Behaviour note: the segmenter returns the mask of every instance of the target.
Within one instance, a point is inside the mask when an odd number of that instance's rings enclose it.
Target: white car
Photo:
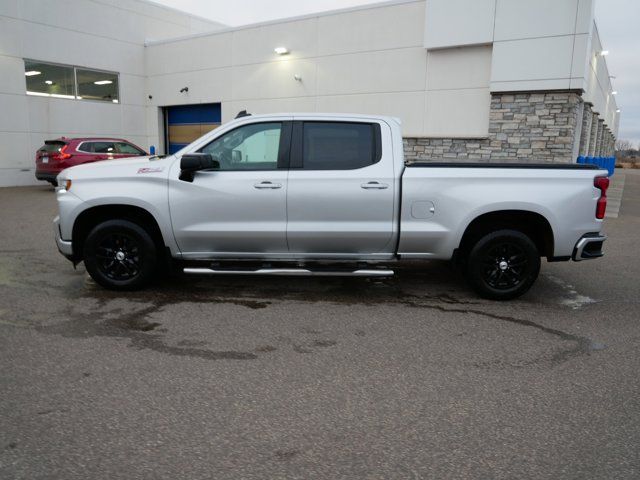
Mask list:
[[[527,292],[539,273],[541,256],[550,261],[593,259],[601,256],[605,236],[600,234],[606,205],[607,172],[588,165],[566,164],[446,163],[416,163],[405,165],[400,120],[381,116],[332,114],[245,115],[207,134],[175,154],[162,158],[154,156],[102,162],[68,168],[58,176],[59,215],[54,221],[58,249],[75,264],[83,260],[90,275],[103,287],[126,290],[146,286],[167,259],[196,274],[392,275],[391,264],[404,259],[453,259],[464,269],[472,286],[485,298],[509,299]]]

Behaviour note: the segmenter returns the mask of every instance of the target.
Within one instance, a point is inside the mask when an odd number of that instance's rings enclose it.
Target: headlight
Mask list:
[[[72,183],[72,180],[68,179],[59,179],[58,181],[58,185],[56,189],[57,192],[64,191],[69,191],[71,187]]]

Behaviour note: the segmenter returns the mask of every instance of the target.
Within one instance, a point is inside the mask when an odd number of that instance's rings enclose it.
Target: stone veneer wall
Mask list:
[[[592,104],[585,102],[584,105],[582,120],[582,125],[579,148],[579,155],[586,155],[589,150],[589,146],[591,139],[591,131],[593,119],[593,115]]]
[[[477,139],[432,138],[405,138],[403,143],[406,161],[503,161],[565,163],[576,161],[573,157],[578,123],[583,121],[583,117],[578,118],[581,111],[579,107],[582,102],[580,95],[574,92],[536,92],[532,93],[508,93],[492,94],[490,110],[489,138]]]

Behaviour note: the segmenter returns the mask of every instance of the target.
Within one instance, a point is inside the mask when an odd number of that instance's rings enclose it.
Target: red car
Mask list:
[[[72,166],[103,160],[119,159],[128,157],[148,155],[145,151],[127,140],[114,138],[70,138],[63,137],[53,140],[46,140],[44,145],[36,152],[36,170],[35,175],[37,179],[47,181],[56,186],[56,177],[63,170]]]

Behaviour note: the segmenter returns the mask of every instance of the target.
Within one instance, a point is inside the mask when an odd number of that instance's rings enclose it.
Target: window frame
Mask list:
[[[204,171],[227,172],[276,171],[289,169],[292,136],[293,122],[289,120],[264,120],[253,122],[245,123],[223,133],[204,145],[197,149],[194,153],[205,153],[203,151],[206,147],[239,129],[245,127],[262,124],[268,124],[281,123],[281,129],[278,150],[278,156],[275,169],[264,169],[260,168],[250,169],[210,169]]]
[[[111,140],[88,140],[80,142],[76,147],[75,150],[83,153],[97,155],[114,155],[119,154],[115,150],[116,149],[115,144],[118,142]],[[97,143],[111,143],[114,145],[114,152],[95,152],[95,146],[94,151],[90,151],[82,149],[82,145],[87,144],[94,144]]]
[[[290,169],[310,171],[352,171],[370,167],[380,162],[382,154],[381,128],[379,123],[374,121],[362,121],[348,120],[344,121],[338,120],[319,120],[309,119],[307,120],[297,120],[293,122],[292,144],[290,158]],[[304,123],[346,124],[369,125],[372,129],[373,144],[372,153],[373,151],[372,163],[364,166],[352,168],[330,169],[313,169],[304,167]]]
[[[61,99],[66,100],[74,100],[79,101],[94,102],[102,104],[107,104],[111,103],[115,105],[121,105],[120,82],[120,72],[118,72],[77,65],[65,64],[47,61],[42,61],[31,58],[23,58],[24,71],[26,72],[26,66],[27,62],[31,62],[45,65],[49,65],[57,67],[70,68],[73,70],[73,80],[74,82],[73,95],[63,96],[42,92],[31,92],[27,90],[27,86],[26,75],[25,78],[25,91],[27,95]],[[113,100],[104,100],[86,99],[79,96],[79,90],[77,76],[77,69],[88,71],[107,74],[116,76],[117,80],[117,102],[113,102]],[[74,98],[68,98],[72,96]]]

